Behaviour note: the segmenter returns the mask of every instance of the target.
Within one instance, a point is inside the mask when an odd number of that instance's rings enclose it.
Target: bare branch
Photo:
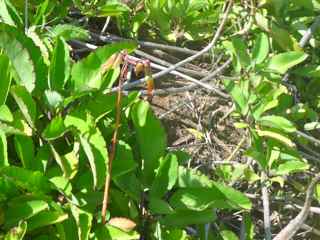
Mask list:
[[[286,240],[291,239],[302,226],[307,218],[309,214],[312,200],[316,184],[320,181],[320,174],[318,174],[311,182],[307,190],[306,195],[305,202],[303,207],[300,212],[295,218],[291,220],[285,228],[280,231],[273,240]]]

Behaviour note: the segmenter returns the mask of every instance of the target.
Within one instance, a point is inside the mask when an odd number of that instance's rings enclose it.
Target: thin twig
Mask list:
[[[183,87],[175,88],[175,87],[164,89],[156,89],[153,91],[153,95],[162,95],[175,94],[192,90],[198,89],[200,86],[196,84],[191,84],[191,85]],[[210,73],[205,77],[199,80],[200,82],[204,82],[212,80],[212,79],[218,75],[229,66],[232,61],[231,57],[222,65],[217,69],[211,73]],[[230,97],[229,95],[223,92],[218,88],[211,85],[212,89],[211,91],[226,99],[229,99]],[[141,91],[142,96],[148,93],[145,91]],[[110,92],[115,92],[116,88],[110,90]]]
[[[190,55],[194,55],[195,54],[199,52],[197,51],[186,48],[179,47],[163,44],[145,41],[137,41],[138,45],[142,47],[149,48],[153,48],[178,52]],[[91,32],[92,33],[90,33],[92,37],[106,43],[124,41],[135,41],[133,40],[124,38],[116,36],[117,35],[108,34],[104,36],[102,35]],[[208,54],[207,58],[209,56]]]
[[[267,177],[264,171],[262,171],[261,178],[262,188],[261,186],[262,195],[263,207],[264,223],[265,239],[267,240],[271,240],[272,238],[271,228],[270,211],[269,200],[268,189],[266,185]]]
[[[317,139],[312,136],[305,133],[301,131],[297,130],[296,133],[297,135],[302,137],[308,140],[317,146],[320,146],[320,140]]]
[[[116,108],[115,129],[114,128],[113,136],[111,142],[111,148],[109,156],[109,162],[107,170],[107,174],[105,184],[103,200],[102,211],[102,223],[105,224],[106,222],[106,215],[108,203],[110,185],[112,172],[112,163],[115,157],[117,142],[118,129],[119,129],[121,114],[121,106],[122,94],[121,89],[125,70],[126,66],[123,66],[123,69],[120,74],[118,86],[119,88],[117,95]]]
[[[298,215],[287,224],[287,226],[280,231],[273,240],[288,240],[292,238],[301,227],[303,225],[309,214],[315,188],[316,184],[320,181],[320,174],[317,174],[316,176],[311,182],[307,190],[306,195],[305,202],[303,207]]]
[[[144,58],[148,59],[153,62],[169,67],[173,65],[173,64],[168,62],[164,60],[159,58],[140,50],[135,50],[135,53],[140,56]],[[203,77],[207,76],[208,72],[207,71],[203,69],[200,71],[198,71],[182,67],[178,67],[177,70],[186,74],[190,74],[191,75]]]
[[[108,16],[103,27],[101,31],[101,34],[104,34],[109,24],[111,18],[112,17]]]

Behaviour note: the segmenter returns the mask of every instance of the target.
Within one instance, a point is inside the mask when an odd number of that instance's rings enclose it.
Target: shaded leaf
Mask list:
[[[0,80],[1,78],[0,85],[0,105],[2,105],[6,103],[6,101],[10,87],[11,83],[11,78],[9,61],[8,57],[6,55],[0,54]],[[1,1],[5,1],[4,0],[0,0],[0,10],[1,8]]]
[[[33,230],[38,228],[55,224],[63,221],[67,219],[69,214],[57,211],[43,211],[38,214],[28,219],[28,228],[27,226],[28,231],[33,231]]]
[[[150,190],[150,194],[152,197],[156,197],[160,198],[175,185],[178,175],[178,162],[177,157],[173,154],[168,154],[162,161],[161,159],[159,170],[158,168],[157,173]]]
[[[148,103],[141,101],[137,102],[139,103],[134,104],[131,113],[131,119],[132,117],[134,127],[136,131],[136,136],[139,147],[140,153],[144,163],[144,169],[142,173],[144,182],[148,185],[151,185],[155,176],[155,171],[158,167],[160,163],[160,159],[164,154],[166,147],[166,137],[165,132],[160,122],[154,115]]]
[[[36,88],[40,90],[44,90],[47,86],[47,75],[48,69],[44,62],[40,49],[36,46],[32,40],[23,34],[23,32],[14,27],[1,23],[0,24],[0,47],[3,48],[6,54],[9,58],[16,72],[19,77],[19,83],[24,86],[30,93]]]
[[[15,85],[17,86],[12,86],[10,91],[12,95],[17,103],[23,115],[30,127],[34,129],[35,127],[35,123],[37,116],[37,112],[36,105],[29,92],[22,86],[21,86]]]
[[[51,91],[52,90],[63,90],[64,86],[69,78],[70,72],[70,64],[69,49],[67,44],[63,38],[57,38],[55,46],[52,57],[50,63],[49,74],[50,72],[49,77],[50,81],[49,82]]]
[[[18,203],[12,203],[10,207],[6,209],[5,214],[5,220],[6,218],[5,225],[6,227],[10,227],[18,223],[19,221],[28,219],[29,218],[48,208],[48,204],[44,201],[40,200],[32,200],[34,201],[30,201]]]

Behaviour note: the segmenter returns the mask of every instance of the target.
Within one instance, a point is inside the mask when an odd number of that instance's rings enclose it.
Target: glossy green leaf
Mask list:
[[[98,11],[98,15],[99,17],[114,16],[119,16],[130,11],[131,9],[126,5],[120,2],[106,2],[103,6],[99,7]]]
[[[292,173],[297,172],[301,172],[305,171],[309,169],[309,165],[306,163],[302,161],[287,161],[284,163],[279,165],[276,170],[275,173],[279,175],[283,175]]]
[[[266,116],[259,118],[258,122],[262,125],[279,129],[280,130],[282,130],[286,132],[295,132],[296,130],[294,124],[285,118],[280,116],[272,115],[268,115],[270,116]]]
[[[5,0],[0,0],[0,18],[3,23],[14,26],[16,25],[13,18],[12,18],[9,10],[7,5],[7,1]]]
[[[63,101],[63,97],[57,91],[45,90],[44,95],[44,99],[46,104],[49,108],[54,110],[55,109],[62,105]]]
[[[72,191],[72,186],[68,179],[62,176],[56,176],[51,178],[50,177],[50,182],[59,190],[63,192],[66,196],[70,196]]]
[[[241,208],[249,210],[252,206],[251,202],[248,197],[247,197],[242,193],[241,192],[236,190],[231,187],[227,186],[217,182],[214,182],[213,186],[214,186],[221,191],[220,192],[224,194],[228,203],[235,208]]]
[[[220,232],[221,236],[222,236],[223,240],[239,240],[239,239],[236,234],[229,230],[224,230]]]
[[[240,64],[242,68],[244,68],[250,65],[251,60],[249,54],[248,56],[247,47],[242,39],[238,37],[236,37],[232,39],[233,50],[235,55],[236,55],[237,61],[239,61]]]
[[[54,26],[53,26],[49,33],[53,38],[55,37],[59,38],[59,37],[64,39],[67,41],[74,39],[85,40],[89,38],[89,34],[88,31],[80,27],[74,25],[68,24],[59,24]]]
[[[40,50],[34,43],[31,39],[25,36],[23,32],[14,27],[1,23],[0,24],[0,47],[4,49],[5,53],[9,58],[19,78],[19,83],[24,86],[30,93],[36,88],[40,90],[44,90],[47,86],[47,74],[48,70],[45,64]]]
[[[272,38],[283,50],[288,51],[300,51],[301,49],[298,42],[297,41],[286,29],[280,27],[276,24],[273,21],[271,24],[270,31]]]
[[[30,201],[18,203],[14,203],[9,206],[10,207],[6,209],[5,214],[5,220],[6,218],[5,225],[6,227],[10,227],[18,223],[19,221],[28,219],[29,218],[48,208],[48,204],[44,201],[40,200],[32,200],[34,201]]]
[[[266,137],[274,139],[288,146],[289,147],[295,147],[295,144],[291,139],[284,135],[273,131],[270,131],[256,130],[257,134],[262,137]]]
[[[10,91],[12,95],[19,107],[24,117],[31,128],[35,128],[35,123],[37,116],[37,112],[36,105],[31,95],[30,94],[27,90],[27,89],[22,86],[21,86],[15,85],[17,86],[12,86]]]
[[[72,74],[71,83],[75,91],[78,92],[93,90],[99,90],[103,83],[103,76],[107,70],[104,65],[109,58],[115,53],[119,52],[122,50],[127,49],[130,53],[136,46],[132,43],[126,43],[122,42],[120,43],[111,44],[103,47],[99,48],[90,54],[90,55],[73,65],[72,70]]]
[[[193,187],[197,188],[197,187],[201,188],[202,187],[211,187],[213,183],[213,181],[209,179],[206,175],[203,174],[199,171],[193,169],[189,169],[182,166],[179,166],[179,173],[178,182],[178,186],[182,188]]]
[[[137,143],[138,141],[140,153],[144,163],[143,170],[143,179],[147,185],[151,185],[155,176],[155,171],[158,167],[160,163],[160,159],[164,154],[166,147],[166,137],[165,132],[160,122],[154,115],[148,103],[141,101],[137,102],[139,103],[134,104],[132,109],[131,116],[136,133]]]
[[[57,211],[43,211],[38,214],[28,219],[28,225],[27,230],[29,231],[33,231],[33,230],[38,228],[55,224],[63,221],[67,219],[68,218],[68,214]]]
[[[25,233],[26,235],[27,227],[27,223],[24,221],[20,221],[22,222],[19,222],[18,226],[11,228],[7,234],[5,235],[4,240],[23,240]]]
[[[184,227],[193,224],[204,224],[209,223],[214,221],[217,217],[213,211],[211,210],[213,209],[207,209],[209,210],[200,211],[184,210],[180,210],[172,214],[167,215],[160,219],[161,223],[167,226],[176,227]]]
[[[16,151],[19,158],[24,168],[29,169],[35,169],[34,166],[35,166],[34,159],[35,152],[34,145],[32,138],[31,138],[27,136],[18,135],[14,136],[14,142]]]
[[[0,108],[0,121],[8,122],[12,122],[13,120],[13,116],[10,110],[7,105],[1,105]]]
[[[70,75],[70,65],[69,48],[67,44],[63,38],[57,38],[55,46],[52,57],[50,62],[49,75],[49,86],[51,90],[63,90],[64,86],[68,80]]]
[[[290,52],[281,53],[272,57],[269,61],[267,65],[267,69],[282,74],[286,73],[289,69],[304,61],[309,56],[303,52],[292,51]]]
[[[161,199],[150,197],[149,207],[152,214],[170,214],[174,213],[174,211],[170,205],[165,201]]]
[[[105,140],[98,129],[94,129],[90,132],[90,136],[88,136],[88,140],[86,137],[80,136],[80,141],[82,146],[89,161],[94,181],[94,187],[96,187],[101,188],[104,184],[106,175],[106,171],[108,164],[108,153]]]
[[[45,193],[50,191],[50,184],[48,180],[41,172],[28,170],[26,169],[14,166],[7,166],[9,167],[4,167],[0,169],[0,175],[5,177],[7,178],[21,188],[22,188],[31,192],[41,193]]]
[[[76,222],[78,229],[78,236],[79,240],[88,240],[89,238],[89,234],[91,230],[93,217],[92,214],[77,207],[73,205],[71,205],[71,211],[74,218]]]
[[[56,116],[58,117],[53,118],[49,124],[44,130],[42,134],[43,137],[47,140],[53,140],[58,138],[64,135],[64,134],[67,130],[67,129],[64,124],[64,121],[61,116]]]
[[[0,130],[0,167],[7,166],[9,165],[8,158],[7,141],[6,136],[4,132]]]
[[[252,51],[252,57],[256,64],[260,64],[261,63],[265,60],[269,53],[269,41],[268,36],[264,33],[260,33],[257,37],[255,41],[253,50]]]
[[[137,164],[134,159],[132,150],[130,146],[128,144],[121,140],[119,140],[116,149],[116,154],[112,164],[112,178],[126,174],[132,171],[137,168]]]
[[[6,55],[0,54],[0,80],[1,78],[0,85],[0,105],[5,104],[8,94],[10,88],[11,82],[10,66],[8,57]],[[3,1],[4,0],[0,0],[0,10],[1,8],[1,1]]]
[[[161,198],[167,192],[172,189],[172,188],[175,184],[178,177],[178,162],[177,157],[173,154],[168,154],[165,158],[161,160],[159,170],[158,168],[157,173],[153,182],[150,190],[150,194],[152,197],[156,197]]]
[[[93,239],[96,240],[111,240],[115,239],[120,240],[136,240],[140,238],[139,234],[137,232],[133,231],[129,232],[125,232],[121,230],[120,229],[107,224],[108,225],[103,226],[99,226],[95,231]]]
[[[185,210],[189,209],[190,210],[201,211],[210,208],[214,207],[221,208],[230,208],[229,203],[225,202],[226,198],[220,191],[220,190],[215,187],[209,188],[186,188],[178,189],[172,196],[169,201],[171,206],[176,210]]]

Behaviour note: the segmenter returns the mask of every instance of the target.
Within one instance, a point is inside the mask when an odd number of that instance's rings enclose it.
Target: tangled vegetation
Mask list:
[[[204,239],[239,240],[262,239],[318,239],[320,235],[319,224],[316,218],[320,211],[317,205],[320,198],[319,151],[320,71],[319,66],[320,0],[225,0],[136,0],[128,1],[106,0],[68,0],[64,1],[36,0],[0,0],[0,239],[9,240],[31,239],[35,240],[104,239],[156,239],[171,240]],[[154,109],[154,98],[165,95],[169,98],[187,92],[197,92],[194,98],[208,97],[209,124],[201,119],[187,129],[198,145],[210,147],[204,161],[199,153],[192,154],[184,144],[171,146],[173,142]],[[211,134],[220,128],[230,128],[228,134],[233,144],[231,149]],[[221,119],[215,123],[215,114],[210,105],[211,97],[216,97],[218,103],[228,108]],[[227,152],[221,154],[223,159],[215,159],[215,149]],[[168,73],[174,76],[167,84],[163,84]],[[183,105],[179,105],[162,115],[167,115]],[[226,118],[231,125],[222,126]]]

